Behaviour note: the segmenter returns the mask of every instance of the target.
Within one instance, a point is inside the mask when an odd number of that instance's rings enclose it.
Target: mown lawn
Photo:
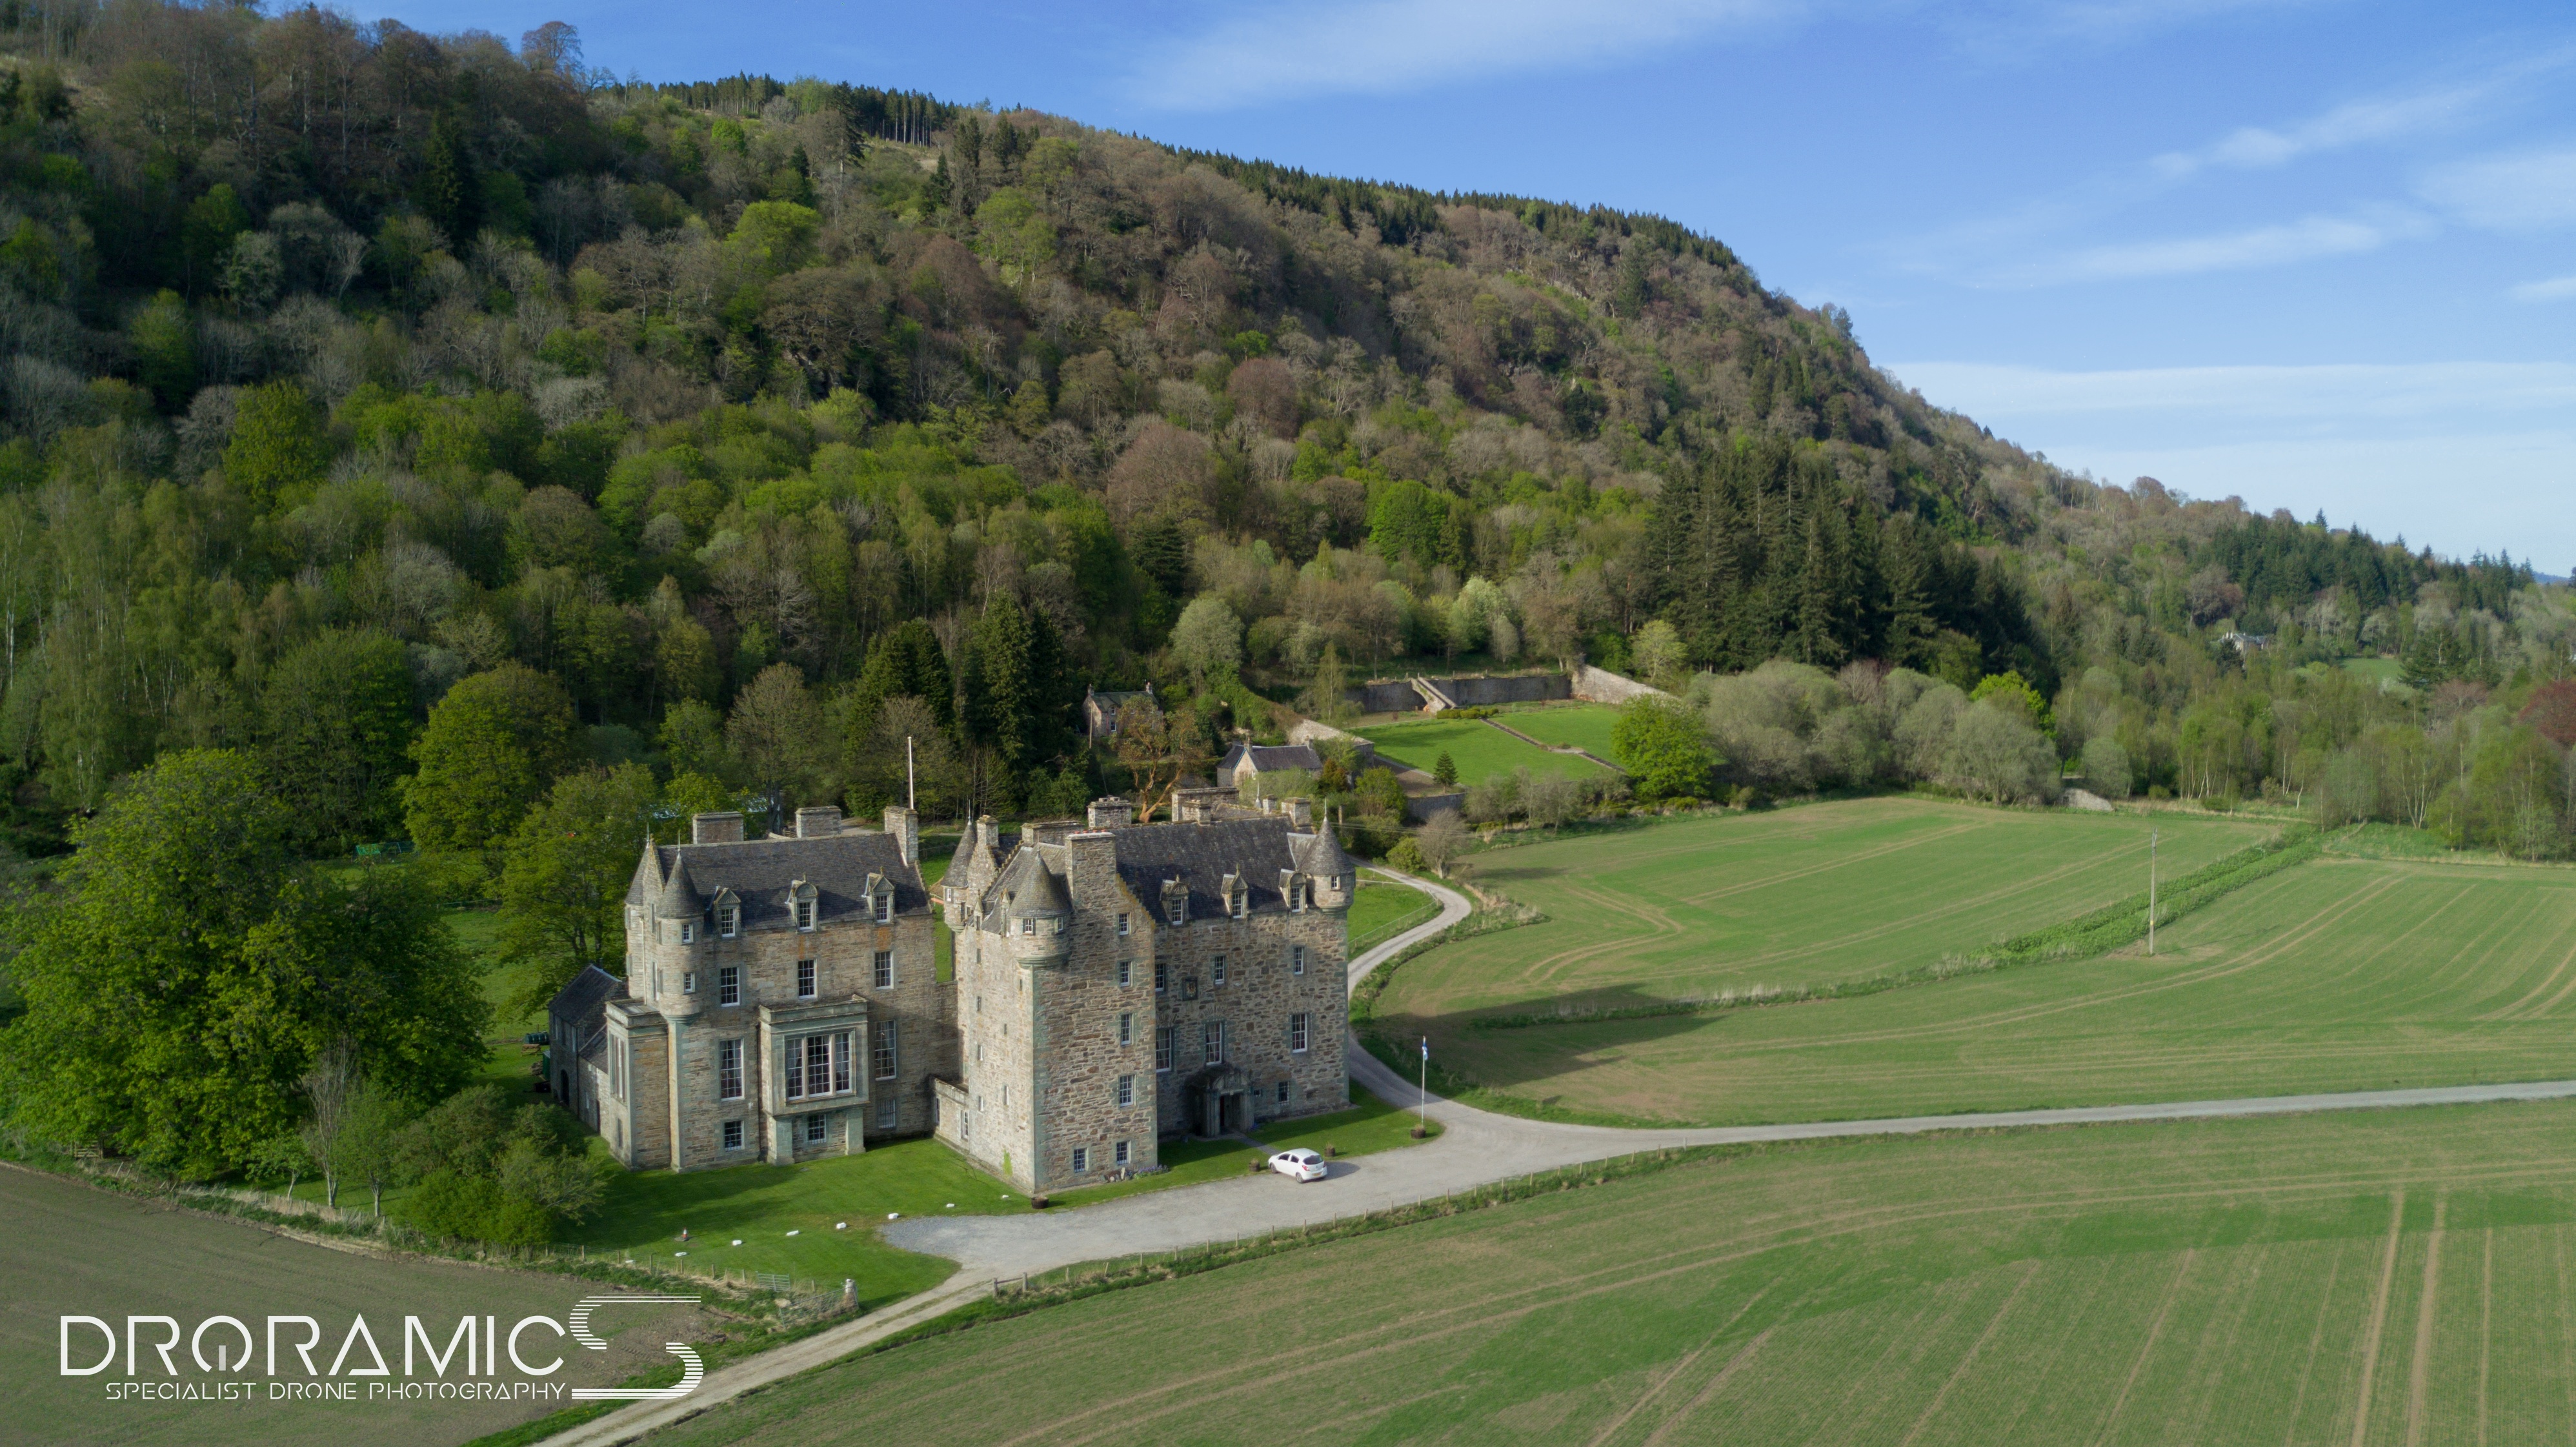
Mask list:
[[[1347,917],[1348,950],[1353,957],[1403,929],[1432,917],[1438,911],[1435,902],[1419,890],[1365,870],[1359,875],[1359,887]]]
[[[1472,1080],[1524,1099],[1651,1119],[1726,1123],[2211,1098],[2576,1077],[2576,870],[2359,859],[2328,855],[2260,880],[2161,930],[2153,959],[2137,945],[2089,960],[2038,964],[1849,998],[1708,1014],[1481,1030],[1456,1017],[1390,1022],[1390,1032],[1428,1031],[1436,1061]]]
[[[1571,1003],[1617,1006],[1693,997],[1759,985],[1803,985],[1897,972],[2100,907],[2146,887],[2149,830],[2161,830],[2160,862],[2169,879],[2271,835],[2275,824],[2195,817],[2157,819],[1985,808],[1922,799],[1890,798],[1828,803],[1772,812],[1659,820],[1470,855],[1477,882],[1547,912],[1548,922],[1441,948],[1404,965],[1379,1010],[1435,1017]]]
[[[2563,1441],[2576,1433],[2576,1302],[2562,1283],[2576,1227],[2576,1105],[2549,1103],[1810,1145],[1740,1153],[1102,1295],[851,1359],[718,1406],[666,1432],[672,1443],[1206,1442],[1268,1441],[1294,1418],[1300,1436],[1343,1442],[1908,1443],[1928,1447],[2074,1443],[2365,1444]],[[902,1411],[852,1414],[851,1402],[901,1401]]]
[[[1527,744],[1482,721],[1428,720],[1361,727],[1355,731],[1372,741],[1380,755],[1398,764],[1431,773],[1441,752],[1450,754],[1461,784],[1473,785],[1526,768],[1541,777],[1602,777],[1604,770],[1576,756],[1561,754]]]
[[[1619,710],[1600,704],[1578,702],[1513,708],[1501,715],[1501,722],[1543,743],[1581,748],[1602,759],[1615,762],[1612,735],[1620,716]]]
[[[676,1174],[665,1171],[622,1171],[612,1178],[606,1209],[565,1238],[596,1253],[701,1271],[773,1272],[832,1286],[854,1278],[860,1300],[873,1306],[934,1286],[954,1269],[946,1260],[899,1251],[878,1239],[873,1229],[897,1215],[1012,1214],[1030,1209],[1016,1186],[986,1174],[937,1141],[921,1139],[876,1146],[859,1155],[829,1158],[794,1166],[746,1165]]]

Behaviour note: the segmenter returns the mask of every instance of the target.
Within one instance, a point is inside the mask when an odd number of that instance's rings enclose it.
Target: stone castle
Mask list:
[[[931,1134],[1030,1192],[1073,1187],[1156,1167],[1163,1137],[1240,1131],[1261,1120],[1345,1108],[1345,921],[1357,874],[1328,822],[1234,806],[1230,790],[1181,791],[1175,823],[1137,825],[1125,800],[1096,800],[1083,821],[1033,824],[1007,838],[989,817],[976,822],[937,890],[923,885],[917,820],[909,809],[886,810],[881,831],[849,826],[833,808],[799,809],[792,834],[746,840],[740,814],[698,814],[689,844],[646,846],[627,896],[625,978],[589,969],[549,1005],[548,1085],[631,1167],[679,1170],[863,1151],[870,1141]],[[942,925],[953,939],[953,966],[942,971]]]

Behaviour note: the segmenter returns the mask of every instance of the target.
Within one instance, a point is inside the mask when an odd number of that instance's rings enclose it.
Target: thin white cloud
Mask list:
[[[2509,293],[2514,300],[2531,303],[2543,303],[2576,299],[2576,275],[2569,275],[2515,286]]]
[[[2425,176],[2417,189],[2425,199],[2452,211],[2470,224],[2502,230],[2533,230],[2576,224],[2576,147],[2486,157],[2442,167]]]
[[[1273,2],[1147,55],[1131,80],[1146,100],[1179,109],[1219,109],[1331,93],[1394,93],[1469,79],[1599,64],[1733,29],[1747,29],[1794,16],[1803,8],[1792,0],[1610,0],[1588,5],[1549,0],[1354,0],[1306,7]]]
[[[2198,418],[2263,419],[2287,424],[2334,418],[2382,426],[2413,418],[2443,418],[2469,414],[2562,413],[2576,418],[2576,363],[2450,362],[2403,364],[2231,365],[2077,371],[1963,362],[1920,362],[1886,369],[1935,403],[1979,418],[2170,413]]]
[[[2268,169],[2310,156],[2374,143],[2404,140],[2449,129],[2474,120],[2527,81],[2561,70],[2576,60],[2576,50],[2559,48],[2521,58],[2474,77],[2399,94],[2368,97],[2337,105],[2304,120],[2277,128],[2254,126],[2241,128],[2204,148],[2160,154],[2149,163],[2159,175],[2180,181],[2207,169]]]
[[[2376,251],[2392,240],[2420,235],[2427,229],[2422,219],[2401,212],[2373,218],[2322,216],[2216,234],[2119,243],[2087,248],[1991,273],[1988,285],[2033,286],[2182,276],[2278,266]]]

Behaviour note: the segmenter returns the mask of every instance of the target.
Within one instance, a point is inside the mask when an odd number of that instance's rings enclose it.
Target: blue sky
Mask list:
[[[1324,0],[1320,3],[865,5],[469,1],[390,11],[420,29],[519,32],[553,18],[581,28],[591,64],[662,81],[753,70],[930,90],[948,99],[1024,104],[1176,143],[1448,189],[1499,190],[1662,213],[1728,242],[1775,288],[1848,307],[1873,358],[1900,378],[2057,462],[2116,482],[2147,473],[2182,491],[2350,522],[2456,554],[2507,549],[2551,573],[2576,569],[2576,159],[2576,9],[2530,4],[2369,5],[2320,0],[2007,0],[1944,5],[1770,0]]]

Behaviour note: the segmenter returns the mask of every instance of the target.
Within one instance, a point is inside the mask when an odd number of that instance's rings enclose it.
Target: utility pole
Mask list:
[[[907,809],[917,811],[917,771],[915,765],[913,736],[907,735],[906,739],[907,753]]]
[[[2151,958],[2155,953],[2155,934],[2157,893],[2156,860],[2158,831],[2151,827],[2150,905],[2148,919],[2148,953]]]

